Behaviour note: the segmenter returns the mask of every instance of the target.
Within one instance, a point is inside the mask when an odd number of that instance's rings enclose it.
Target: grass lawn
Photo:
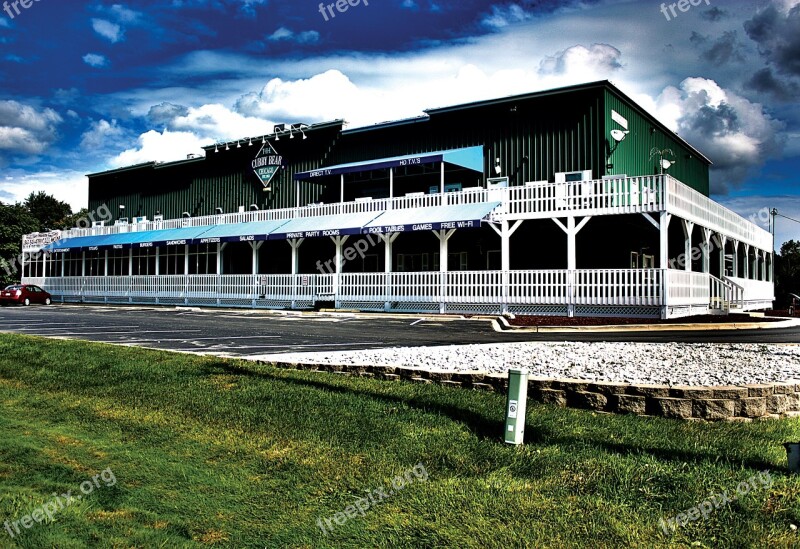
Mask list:
[[[431,386],[282,370],[237,361],[0,334],[0,521],[19,521],[44,505],[53,506],[69,491],[81,497],[17,534],[0,524],[0,547],[332,547],[684,547],[755,547],[800,545],[794,524],[800,525],[800,480],[784,474],[786,458],[782,442],[800,440],[800,420],[721,424],[707,424],[602,415],[529,403],[525,447],[515,448],[501,443],[505,395]],[[659,521],[679,514],[724,491],[733,497],[739,484],[769,469],[772,485],[752,484],[748,493],[665,535]],[[356,515],[352,505],[366,501],[371,507]]]

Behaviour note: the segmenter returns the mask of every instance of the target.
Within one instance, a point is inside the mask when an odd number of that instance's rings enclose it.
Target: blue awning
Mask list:
[[[267,240],[268,236],[290,221],[287,220],[275,220],[271,221],[264,221],[217,225],[212,227],[201,235],[195,242],[201,244],[224,242],[237,242],[260,241]]]
[[[74,250],[91,249],[100,249],[99,247],[112,236],[120,236],[118,235],[97,235],[93,236],[87,236],[62,239],[44,246],[41,250],[47,253],[66,253]]]
[[[453,165],[483,173],[484,160],[483,145],[465,148],[385,158],[338,165],[305,172],[295,173],[294,180],[305,180],[351,173],[356,173],[374,170],[444,162]]]
[[[311,238],[329,236],[336,236],[360,234],[365,226],[381,214],[381,211],[346,214],[342,214],[293,219],[268,236],[270,240],[281,239]]]
[[[147,231],[136,233],[127,233],[133,237],[131,243],[133,248],[148,248],[162,246],[172,246],[192,244],[202,236],[206,232],[213,228],[210,226],[200,226],[198,227],[192,227],[151,231]]]
[[[387,211],[366,225],[361,231],[365,234],[384,234],[388,233],[453,229],[479,228],[481,224],[495,208],[502,203],[499,202],[481,203],[432,207],[409,210],[404,209]]]

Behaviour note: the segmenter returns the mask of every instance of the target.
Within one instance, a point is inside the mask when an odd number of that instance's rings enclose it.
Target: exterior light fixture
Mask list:
[[[241,141],[237,141],[237,148],[241,148]]]
[[[227,143],[226,142],[226,146],[225,150],[227,151],[230,150],[229,144]]]
[[[252,211],[256,211],[259,210],[259,206],[256,204],[251,204],[250,206],[250,210]]]
[[[668,170],[671,166],[675,164],[675,160],[671,161],[663,157],[668,154],[674,158],[675,156],[674,152],[670,148],[660,149],[654,147],[650,152],[650,158],[651,162],[657,156],[659,160],[658,167],[659,165],[660,174],[662,174],[663,176],[664,170]]]
[[[218,153],[219,151],[218,146],[219,145],[215,144],[215,151],[213,152]]]
[[[252,146],[253,145],[252,140],[252,138],[249,138],[249,146]]]
[[[502,171],[502,168],[500,164],[500,159],[499,157],[495,159],[497,160],[496,161],[494,169],[497,176],[501,175]]]
[[[184,211],[182,214],[182,217],[186,218],[190,218],[191,216],[188,211]]]
[[[216,209],[215,207],[215,213],[218,214],[223,214],[223,209],[221,207],[217,207]]]

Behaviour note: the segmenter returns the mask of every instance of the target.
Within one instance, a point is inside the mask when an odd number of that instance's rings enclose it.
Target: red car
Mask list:
[[[21,304],[27,306],[33,303],[40,303],[49,306],[52,302],[52,295],[36,285],[24,284],[21,285],[10,285],[0,292],[0,303],[4,306],[11,304]]]

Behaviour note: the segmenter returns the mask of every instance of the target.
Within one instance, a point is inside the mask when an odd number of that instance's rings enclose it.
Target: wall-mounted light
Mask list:
[[[182,217],[185,218],[190,218],[191,216],[189,212],[185,211],[182,213]]]
[[[217,207],[216,209],[215,207],[215,214],[223,214],[223,209],[221,207]]]
[[[227,142],[226,145],[225,150],[228,151],[230,150],[229,144]]]
[[[237,148],[241,148],[241,141],[238,141],[237,139]]]
[[[215,144],[215,151],[213,152],[218,153],[219,149],[218,148],[218,144]]]
[[[500,176],[502,172],[502,168],[500,164],[500,157],[496,158],[496,162],[494,168],[496,175]]]
[[[259,206],[256,204],[251,204],[250,206],[250,210],[252,211],[256,211],[259,210]]]
[[[252,138],[249,138],[249,145],[247,146],[251,146],[253,145],[252,140]]]

